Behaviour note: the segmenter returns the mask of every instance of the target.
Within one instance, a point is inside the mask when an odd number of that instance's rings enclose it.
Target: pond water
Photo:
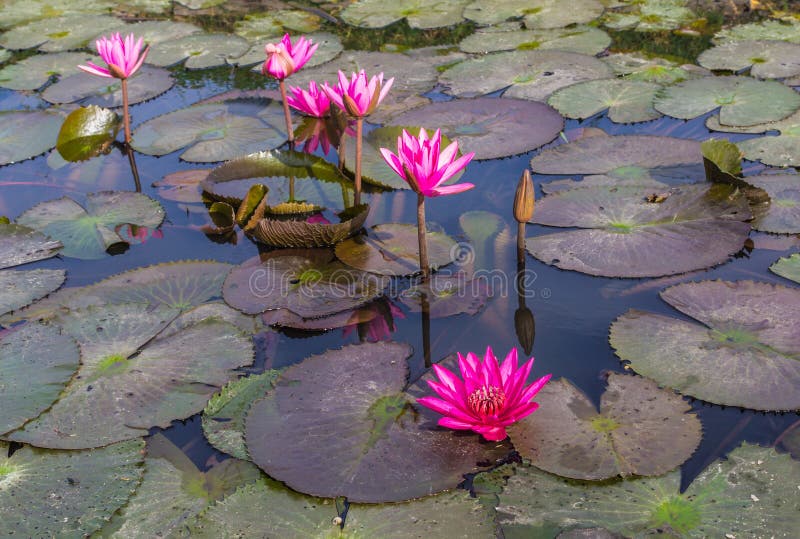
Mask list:
[[[445,232],[459,243],[461,259],[441,269],[440,275],[479,270],[494,271],[493,296],[473,298],[465,312],[440,318],[424,316],[397,298],[412,279],[400,276],[389,288],[395,295],[381,300],[381,316],[388,315],[387,332],[378,331],[378,339],[410,344],[414,350],[408,362],[410,382],[426,374],[426,356],[435,362],[459,352],[481,353],[490,345],[501,358],[514,346],[524,355],[515,316],[521,302],[514,285],[519,264],[516,247],[516,224],[512,211],[518,179],[536,156],[601,130],[610,135],[658,135],[698,141],[719,137],[738,142],[761,136],[753,133],[724,133],[708,130],[706,122],[716,111],[685,120],[664,116],[646,122],[614,124],[603,111],[583,120],[566,118],[561,134],[540,148],[520,154],[471,162],[459,181],[474,183],[476,188],[459,195],[427,199],[428,229]],[[631,373],[609,343],[609,326],[632,308],[688,321],[694,320],[659,297],[659,292],[678,283],[714,280],[761,282],[796,288],[796,284],[768,270],[773,263],[800,250],[798,233],[777,235],[753,230],[727,262],[699,265],[695,271],[656,278],[603,277],[559,268],[525,253],[526,305],[535,321],[531,355],[536,358],[531,380],[550,373],[554,379],[566,378],[598,406],[612,372]],[[162,225],[119,253],[89,260],[60,255],[23,268],[66,269],[66,288],[87,286],[131,269],[175,261],[210,260],[237,265],[272,249],[245,236],[240,229],[225,237],[203,233],[202,228],[210,223],[208,207],[199,200],[176,201],[154,184],[177,172],[213,168],[220,163],[190,163],[180,160],[183,149],[160,156],[134,152],[142,192],[160,203],[166,215]],[[12,221],[39,203],[67,195],[82,204],[89,192],[136,190],[127,155],[118,144],[104,156],[77,163],[60,162],[56,150],[0,168],[0,213]],[[686,401],[702,424],[702,440],[680,467],[680,489],[686,489],[698,475],[744,442],[772,448],[800,419],[796,411],[762,411],[716,404],[687,396]],[[168,68],[176,82],[167,92],[131,107],[134,134],[144,122],[230,90],[276,89],[278,84],[247,67],[228,66],[191,70],[178,66]],[[310,356],[372,339],[367,323],[354,328],[312,332],[277,328],[265,329],[254,336],[255,361],[239,371],[250,374],[297,365]],[[640,49],[666,56],[681,63],[694,63],[699,52],[712,46],[710,38],[727,20],[715,14],[706,18],[709,27],[683,36],[666,30],[651,34],[628,30],[614,32],[598,23],[594,25],[613,34],[611,53]],[[392,49],[443,43],[455,47],[459,39],[476,31],[476,24],[464,21],[454,29],[410,30],[405,22],[392,24],[388,30],[359,28],[324,20],[322,29],[339,35],[347,48],[372,46],[384,39]],[[170,439],[202,472],[213,468],[230,457],[211,446],[204,435],[199,412],[166,428],[149,429]],[[416,223],[416,195],[409,190],[368,190],[364,200],[372,206],[365,227],[387,223]],[[250,2],[194,12],[175,5],[175,18],[214,30],[228,31],[249,12],[264,11],[260,2]],[[41,110],[55,108],[40,97],[43,91],[0,89],[0,111]],[[543,197],[542,184],[558,179],[582,177],[568,171],[562,174],[533,174],[538,207]],[[456,100],[441,84],[423,95],[436,103]],[[716,372],[713,376],[729,380],[750,376],[749,366],[737,370]],[[559,231],[549,226],[527,224],[527,239]],[[747,176],[764,173],[766,165],[745,159],[742,172]],[[340,6],[308,4],[306,13],[340,13]],[[519,520],[506,526],[506,536],[530,536]],[[315,457],[325,450],[296,446],[293,451]],[[691,168],[692,181],[704,181],[699,161]],[[19,51],[5,65],[31,57],[31,51]],[[335,150],[326,155],[318,148],[316,155],[336,164]],[[513,138],[527,137],[526,129],[514,126]],[[0,500],[3,494],[3,457],[0,453]],[[665,527],[679,536],[697,536],[685,530]],[[775,528],[781,533],[792,522],[789,516]],[[389,489],[403,490],[390,480],[379,479]],[[793,355],[785,356],[800,359],[795,330]],[[727,537],[761,536],[733,526],[742,534]],[[560,527],[554,526],[540,535],[554,537]],[[331,424],[330,429],[349,432],[345,424]],[[666,251],[663,258],[680,257],[682,253]],[[380,369],[366,361],[362,369]],[[368,122],[366,134],[378,126]],[[753,21],[768,13],[752,14]],[[73,530],[62,536],[81,535]],[[12,452],[24,446],[15,442]],[[389,65],[385,76],[394,76]]]

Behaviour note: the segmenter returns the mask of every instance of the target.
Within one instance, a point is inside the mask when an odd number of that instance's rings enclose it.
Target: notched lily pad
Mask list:
[[[435,274],[430,277],[428,282],[414,285],[403,291],[400,295],[400,301],[413,312],[421,312],[427,307],[430,319],[447,318],[461,314],[476,315],[485,305],[490,292],[486,278],[468,279],[463,274],[449,275],[444,274],[440,275]],[[424,307],[424,303],[428,306]]]
[[[37,156],[52,148],[56,145],[58,131],[63,120],[60,114],[47,111],[1,111],[0,116],[0,165],[10,164]]]
[[[169,67],[180,63],[186,60],[184,66],[188,69],[201,69],[225,65],[229,59],[239,57],[249,49],[249,43],[244,38],[229,34],[192,34],[173,40],[161,42],[151,50],[146,59],[146,63],[161,67]]]
[[[740,141],[736,143],[746,159],[753,161],[760,161],[765,164],[779,167],[796,166],[800,165],[800,110],[781,121],[754,125],[749,127],[734,127],[722,125],[718,116],[712,116],[706,121],[706,125],[710,130],[739,133],[764,133],[768,131],[777,131],[780,135],[757,137]]]
[[[711,75],[710,71],[691,64],[678,65],[662,58],[656,57],[651,58],[632,53],[613,53],[601,59],[611,66],[616,74],[630,80],[649,82],[666,85]]]
[[[715,70],[739,71],[749,67],[751,76],[762,79],[783,78],[792,77],[800,74],[800,44],[796,44],[779,41],[734,41],[705,50],[698,57],[697,62],[704,67]]]
[[[12,267],[49,258],[56,255],[63,247],[60,241],[50,239],[46,235],[31,228],[17,224],[0,222],[0,269]]]
[[[653,83],[615,79],[603,79],[578,83],[559,90],[550,96],[547,102],[567,118],[583,119],[608,109],[608,117],[612,122],[621,123],[642,122],[658,118],[662,115],[653,108],[653,100],[661,87]]]
[[[770,271],[795,282],[800,284],[800,253],[795,253],[787,257],[782,258],[770,266]]]
[[[113,112],[107,109],[95,106],[79,108],[69,114],[62,125],[58,135],[56,147],[59,153],[65,160],[73,162],[85,160],[103,153],[113,142],[121,126],[122,119]]]
[[[464,17],[483,25],[492,25],[503,22],[509,19],[524,18],[526,28],[558,28],[577,23],[588,23],[600,15],[603,11],[603,6],[598,0],[576,0],[570,4],[570,9],[564,9],[557,0],[475,0],[464,9]]]
[[[749,176],[742,179],[748,184],[765,191],[769,197],[769,204],[757,206],[754,211],[753,229],[773,233],[793,234],[800,233],[800,176],[793,174],[769,174],[767,175]]]
[[[64,283],[67,273],[63,270],[38,269],[26,271],[0,271],[0,290],[2,294],[0,298],[0,315],[19,309],[26,306],[58,289]]]
[[[16,90],[36,90],[43,86],[54,76],[69,75],[80,73],[76,66],[97,59],[94,55],[88,53],[72,52],[50,54],[42,54],[31,56],[14,64],[9,65],[0,70],[0,87]]]
[[[665,31],[674,30],[691,23],[696,17],[695,13],[686,7],[688,0],[645,0],[629,4],[629,8],[623,11],[609,12],[602,19],[604,26],[616,30],[634,29],[641,32],[654,31]]]
[[[120,20],[109,15],[96,15],[83,14],[43,19],[15,27],[0,36],[0,46],[14,50],[30,49],[38,47],[41,52],[59,52],[83,48],[92,38],[105,33],[110,29],[120,24]]]
[[[322,21],[319,16],[309,11],[293,9],[277,9],[263,13],[247,14],[244,19],[235,23],[234,33],[252,42],[258,42],[261,46],[263,53],[263,42],[269,38],[282,37],[285,32],[307,34],[318,30]]]
[[[464,20],[461,14],[464,8],[471,0],[444,0],[432,4],[423,0],[398,0],[394,2],[385,2],[381,0],[357,0],[341,11],[340,16],[346,23],[356,26],[370,28],[381,28],[405,18],[410,27],[425,29],[446,27],[458,24]]]
[[[717,44],[722,44],[739,41],[776,40],[785,41],[793,43],[800,43],[800,21],[794,20],[788,18],[783,20],[769,19],[758,22],[745,24],[741,24],[720,30],[715,35],[712,41]]]
[[[567,29],[520,30],[502,31],[497,31],[491,28],[484,31],[479,30],[463,39],[459,44],[460,49],[467,53],[485,53],[513,50],[557,50],[592,55],[598,54],[606,49],[611,43],[611,37],[605,32],[597,28],[580,26]]]
[[[56,104],[69,103],[80,101],[84,104],[106,107],[122,107],[122,96],[121,85],[118,80],[92,76],[81,72],[63,78],[56,83],[48,87],[42,94],[42,98],[49,102]],[[159,96],[171,88],[175,81],[168,70],[149,66],[144,66],[128,80],[129,104],[133,105]]]

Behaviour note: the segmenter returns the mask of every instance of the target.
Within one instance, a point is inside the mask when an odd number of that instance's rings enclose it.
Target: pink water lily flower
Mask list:
[[[310,81],[308,90],[298,87],[288,87],[293,95],[287,96],[287,102],[291,107],[308,116],[319,118],[327,116],[330,111],[330,100],[326,92],[317,86],[316,82]]]
[[[265,46],[265,51],[267,58],[262,67],[262,74],[271,76],[281,81],[300,69],[306,64],[318,47],[318,44],[312,44],[312,40],[307,39],[301,36],[298,40],[296,44],[292,44],[289,34],[287,32],[279,43],[270,43]]]
[[[440,186],[445,182],[467,166],[474,156],[474,151],[456,159],[458,152],[458,145],[455,140],[440,152],[441,133],[438,129],[430,139],[425,129],[421,127],[419,137],[414,137],[404,130],[398,139],[397,156],[384,147],[380,149],[382,156],[387,163],[398,175],[404,179],[415,192],[427,197],[433,197],[458,193],[471,189],[475,186],[470,183],[464,183],[446,186]]]
[[[439,381],[428,380],[428,385],[442,398],[422,397],[417,402],[443,415],[438,424],[445,427],[461,430],[474,430],[490,441],[499,441],[507,438],[506,427],[534,412],[539,405],[531,401],[552,376],[548,374],[526,386],[525,384],[533,365],[533,357],[517,369],[517,349],[512,349],[500,365],[489,346],[482,362],[473,352],[466,355],[458,354],[458,361],[462,379],[440,365],[432,365]]]
[[[373,112],[377,106],[386,96],[393,83],[394,78],[388,79],[384,84],[382,72],[368,80],[365,71],[361,70],[357,73],[352,73],[350,80],[342,71],[338,71],[339,83],[334,87],[330,87],[327,82],[323,84],[322,88],[337,106],[352,116],[358,118],[362,118]]]
[[[103,36],[96,41],[96,47],[100,57],[107,63],[107,68],[100,67],[91,62],[87,62],[87,65],[78,65],[79,69],[98,76],[110,78],[127,79],[141,67],[149,51],[149,46],[142,51],[143,37],[136,40],[134,35],[130,34],[123,39],[118,32],[108,37]]]

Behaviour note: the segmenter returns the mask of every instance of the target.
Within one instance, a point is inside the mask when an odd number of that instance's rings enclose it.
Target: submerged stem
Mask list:
[[[420,261],[420,267],[422,271],[422,276],[423,282],[427,282],[430,275],[430,268],[428,260],[426,232],[425,211],[424,202],[425,204],[425,195],[418,193],[417,209],[418,229],[418,237]]]
[[[287,129],[288,141],[292,145],[294,141],[294,136],[291,115],[287,98],[286,88],[284,80],[279,80],[279,86],[283,104],[284,113],[286,124]]]
[[[123,104],[123,114],[124,122],[125,140],[126,144],[130,145],[132,139],[131,135],[130,124],[129,103],[127,83],[127,79],[121,79],[121,84]]]
[[[361,184],[362,147],[363,123],[363,117],[358,117],[356,123],[357,130],[356,137],[356,153],[355,176],[354,185],[355,183],[354,205],[360,205]]]
[[[345,162],[346,140],[346,136],[343,132],[339,141],[339,145],[337,150],[338,156],[338,167],[340,171],[343,171],[345,167]]]

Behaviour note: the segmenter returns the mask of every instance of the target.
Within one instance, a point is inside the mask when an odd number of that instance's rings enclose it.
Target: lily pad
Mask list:
[[[536,467],[563,477],[586,480],[602,480],[620,475],[624,477],[630,475],[649,476],[660,475],[676,468],[689,458],[698,446],[702,437],[702,426],[696,415],[688,413],[692,408],[683,398],[668,390],[659,389],[658,385],[650,379],[613,373],[608,376],[608,388],[601,398],[599,414],[590,398],[566,379],[549,383],[537,395],[538,411],[511,426],[509,433],[516,449]]]
[[[262,321],[267,325],[306,331],[323,331],[368,323],[380,316],[384,315],[384,309],[372,307],[376,304],[372,303],[350,311],[345,311],[320,318],[303,318],[285,309],[280,309],[266,312],[261,315]],[[382,300],[378,299],[376,303]]]
[[[71,0],[8,0],[0,8],[0,27],[10,27],[33,20],[78,14],[108,13],[116,3],[106,0],[89,0],[78,2]]]
[[[487,25],[492,25],[503,22],[509,19],[524,17],[525,23],[528,28],[558,28],[577,23],[587,23],[598,17],[603,11],[603,5],[598,0],[577,0],[570,4],[570,9],[566,9],[556,0],[475,0],[464,9],[464,17],[480,24]]]
[[[393,118],[392,123],[399,125],[419,125],[435,129],[440,128],[444,134],[459,143],[459,149],[464,153],[475,152],[477,159],[491,159],[523,153],[537,148],[553,140],[563,128],[564,124],[560,115],[550,107],[541,103],[532,103],[522,99],[488,98],[464,99],[433,103],[401,114]],[[395,142],[385,147],[395,150]],[[518,135],[522,132],[526,133],[524,137]]]
[[[605,79],[578,83],[559,90],[550,96],[547,102],[567,118],[584,119],[608,109],[608,117],[612,122],[621,123],[642,122],[658,118],[662,115],[653,108],[653,100],[661,87],[653,83],[615,79]]]
[[[12,52],[5,49],[0,49],[0,63],[4,63],[11,59],[12,55],[13,56]]]
[[[118,80],[91,76],[85,73],[78,73],[63,78],[43,91],[41,97],[47,101],[56,104],[71,103],[81,100],[83,104],[107,107],[121,107],[123,103],[121,85]],[[128,79],[129,105],[136,104],[154,98],[170,89],[174,84],[174,80],[168,70],[149,66],[144,66]]]
[[[7,458],[9,446],[0,441],[0,468],[3,472],[0,484],[0,534],[5,536],[34,537],[85,537],[100,529],[111,516],[128,501],[139,483],[143,472],[144,442],[136,440],[87,451],[50,451],[24,446]]]
[[[762,79],[783,78],[797,76],[800,72],[800,44],[796,44],[779,41],[734,41],[726,44],[716,46],[706,50],[698,56],[697,62],[708,69],[719,70],[737,71],[750,68],[750,75]]]
[[[165,155],[189,146],[179,157],[188,162],[212,162],[223,161],[282,144],[286,138],[284,130],[279,127],[283,121],[282,107],[272,102],[266,108],[256,103],[239,103],[235,104],[215,103],[192,106],[159,116],[138,126],[134,133],[133,148],[148,155]]]
[[[0,45],[8,49],[17,50],[30,49],[38,47],[41,52],[59,52],[82,48],[86,46],[90,40],[119,25],[121,21],[115,17],[108,15],[97,15],[82,14],[51,18],[47,18],[16,27],[0,35]]]
[[[307,358],[302,362],[286,369],[266,397],[252,405],[246,421],[246,443],[254,462],[271,476],[298,491],[325,497],[345,496],[352,502],[375,502],[400,501],[427,495],[454,487],[462,481],[464,474],[479,471],[483,463],[491,463],[508,452],[509,447],[502,443],[482,443],[477,435],[459,436],[451,431],[439,430],[428,413],[416,407],[403,392],[408,374],[406,358],[412,354],[409,345],[396,343],[370,343],[349,346]],[[296,451],[297,446],[305,448],[303,452]]]
[[[122,120],[118,115],[108,109],[95,106],[79,108],[69,114],[60,128],[56,147],[59,153],[64,159],[71,162],[82,161],[101,154],[112,144],[121,126]]]
[[[800,253],[795,253],[787,257],[782,258],[770,266],[770,271],[795,282],[800,284]]]
[[[66,334],[73,336],[81,347],[81,367],[58,401],[44,414],[7,436],[10,440],[27,442],[38,446],[70,449],[96,447],[145,435],[154,426],[165,428],[174,420],[188,417],[202,410],[210,396],[235,375],[234,369],[253,363],[253,348],[250,339],[229,323],[209,318],[166,337],[158,337],[160,333],[179,312],[169,307],[150,308],[142,304],[117,304],[72,311],[61,315],[58,321]]]
[[[258,480],[262,473],[250,463],[235,459],[227,459],[203,472],[177,447],[163,435],[159,434],[149,440],[144,474],[141,483],[127,505],[100,532],[101,537],[118,538],[143,537],[148,536],[165,537],[177,532],[191,519],[213,503],[234,492],[238,487]]]
[[[596,28],[586,26],[565,29],[519,30],[505,31],[479,30],[463,39],[459,44],[461,50],[468,53],[485,53],[513,50],[558,50],[591,55],[598,54],[606,49],[611,43],[611,37],[605,32]]]
[[[631,4],[631,8],[623,12],[608,12],[603,19],[603,23],[606,27],[616,30],[634,29],[641,32],[674,30],[684,25],[690,24],[696,17],[695,13],[686,7],[688,0],[643,0]]]
[[[80,361],[80,353],[75,341],[69,336],[61,334],[57,328],[36,323],[30,323],[14,329],[0,340],[0,380],[4,381],[0,387],[0,402],[3,412],[0,422],[0,434],[19,428],[27,421],[36,417],[52,405],[78,368]],[[0,451],[0,463],[4,456]]]
[[[158,202],[140,193],[128,192],[107,192],[88,194],[85,208],[70,198],[66,197],[41,203],[28,210],[18,217],[18,223],[41,231],[64,243],[63,255],[83,259],[98,259],[104,257],[108,248],[124,241],[114,230],[121,224],[131,224],[153,228],[158,227],[164,219],[164,211]]]
[[[453,26],[464,21],[462,14],[464,7],[472,0],[444,0],[432,3],[421,0],[399,0],[392,2],[386,2],[382,0],[358,0],[346,7],[340,14],[341,19],[350,25],[369,28],[381,28],[405,18],[410,27],[425,29]]]
[[[224,299],[230,305],[248,314],[257,314],[269,310],[285,308],[304,318],[317,318],[358,307],[381,295],[388,284],[388,278],[349,268],[334,258],[332,250],[318,249],[298,253],[286,254],[277,253],[272,256],[256,257],[233,269],[226,279],[223,290]]]
[[[662,291],[661,298],[698,322],[682,320],[666,316],[632,310],[617,319],[611,327],[611,343],[621,360],[628,361],[634,370],[682,393],[717,404],[764,410],[800,410],[800,395],[795,390],[800,382],[800,346],[795,321],[800,313],[800,289],[749,281],[706,281],[680,284]],[[738,376],[719,376],[720,372],[747,374]]]
[[[264,330],[265,326],[258,317],[247,315],[229,306],[220,300],[207,303],[203,303],[184,312],[179,316],[166,328],[161,332],[160,337],[169,336],[197,323],[210,318],[230,323],[243,333],[253,335]]]
[[[318,30],[321,24],[321,20],[319,16],[308,11],[292,9],[281,9],[263,13],[249,14],[243,20],[235,22],[234,33],[252,42],[263,42],[266,39],[274,37],[282,37],[285,32],[291,31],[303,34],[307,34]],[[263,53],[264,43],[260,43]]]
[[[77,66],[96,59],[93,54],[76,52],[66,52],[53,54],[42,54],[31,56],[14,64],[9,65],[0,70],[0,87],[16,90],[36,90],[46,84],[55,75],[69,75],[79,73]]]
[[[629,80],[649,82],[666,85],[711,75],[711,72],[698,66],[689,64],[680,65],[658,57],[651,58],[631,53],[615,53],[602,58],[602,60],[611,66],[615,73]]]
[[[0,111],[0,166],[21,161],[40,155],[56,145],[58,131],[63,120],[61,114],[45,111]]]
[[[248,41],[241,37],[229,34],[209,34],[203,33],[188,35],[174,40],[164,41],[150,51],[146,59],[147,63],[161,67],[169,67],[180,63],[186,60],[184,66],[188,69],[201,69],[225,65],[229,59],[243,55],[250,47]]]
[[[340,39],[337,35],[327,32],[313,32],[305,35],[306,38],[311,40],[314,44],[319,45],[317,49],[303,68],[303,71],[310,68],[326,63],[338,57],[343,50],[343,46]],[[238,57],[228,60],[228,63],[243,66],[258,64],[253,67],[252,71],[261,73],[261,66],[265,60],[265,53],[263,40],[252,45],[248,52]],[[293,75],[289,82],[290,85],[294,86],[298,85],[295,79],[297,75]],[[338,80],[335,76],[329,81],[334,82]],[[275,35],[272,41],[277,41],[279,36]]]
[[[123,35],[127,35],[132,33],[136,36],[142,38],[144,43],[155,49],[155,45],[158,45],[163,42],[172,41],[189,35],[201,33],[203,29],[191,23],[168,20],[146,20],[138,22],[122,24],[112,29],[111,32],[118,32]],[[92,50],[96,50],[94,42],[89,44]]]
[[[53,240],[39,232],[30,228],[16,224],[4,223],[0,222],[0,269],[12,267],[49,258],[56,255],[62,247],[61,241]]]
[[[485,306],[489,293],[489,282],[486,277],[475,279],[466,279],[463,274],[449,275],[445,274],[439,275],[435,274],[426,282],[412,286],[400,293],[400,301],[413,312],[423,312],[423,301],[427,301],[427,309],[431,319],[447,318],[461,314],[475,315]]]
[[[655,101],[654,105],[656,109],[664,114],[681,119],[691,119],[720,108],[720,123],[731,126],[750,126],[783,119],[797,111],[800,106],[800,94],[777,81],[759,81],[748,77],[730,76],[708,77],[683,82],[673,86],[666,87]]]
[[[581,228],[576,230],[536,236],[525,241],[528,252],[544,262],[562,268],[600,276],[615,277],[652,277],[677,274],[721,264],[741,249],[749,233],[750,225],[744,221],[751,218],[746,198],[731,186],[698,184],[673,188],[666,200],[650,202],[648,197],[653,191],[640,187],[592,187],[573,189],[550,195],[538,202],[533,222],[550,226]]]
[[[159,187],[158,194],[161,198],[178,202],[191,203],[197,203],[202,202],[202,196],[199,184],[208,176],[211,171],[210,169],[192,169],[190,170],[183,170],[172,173],[153,183],[153,187]]]
[[[250,232],[255,238],[269,246],[278,247],[299,247],[303,248],[322,247],[331,247],[343,241],[358,232],[363,226],[369,213],[369,208],[366,204],[356,210],[343,214],[341,223],[308,222],[304,220],[288,220],[265,218],[259,219]]]
[[[556,180],[541,184],[542,192],[547,195],[571,189],[590,187],[640,187],[650,189],[654,193],[663,193],[669,191],[669,185],[655,180],[646,175],[642,177],[623,178],[606,175],[589,175],[578,181],[571,179]]]
[[[757,207],[754,211],[755,218],[752,223],[753,229],[768,232],[790,234],[800,233],[800,176],[793,174],[769,174],[767,175],[751,176],[745,177],[744,181],[748,184],[763,190],[769,195],[770,201],[766,207]]]
[[[66,272],[62,270],[37,269],[28,271],[0,271],[0,289],[3,293],[0,297],[0,315],[13,311],[26,306],[58,289],[64,282],[66,278]]]
[[[409,539],[421,537],[494,537],[495,525],[490,514],[465,492],[459,491],[432,496],[404,503],[375,505],[349,504],[342,529],[338,523],[339,511],[335,502],[329,499],[314,498],[297,494],[274,480],[263,478],[258,482],[245,486],[208,509],[189,527],[188,532],[192,537],[205,538],[232,537],[274,537],[292,538],[351,536],[358,537],[379,537],[387,539]]]
[[[745,444],[728,454],[727,459],[715,461],[695,479],[684,492],[680,491],[681,473],[677,470],[658,478],[632,479],[599,485],[582,483],[560,478],[532,467],[517,467],[516,474],[510,477],[496,504],[499,524],[531,538],[540,530],[554,526],[566,528],[600,526],[628,537],[642,537],[667,531],[677,536],[691,538],[717,537],[729,534],[738,537],[793,537],[800,503],[794,492],[800,479],[800,465],[787,454],[778,454],[775,450]]]
[[[613,74],[610,68],[600,60],[591,56],[568,52],[554,51],[523,50],[519,51],[495,53],[467,60],[445,70],[439,77],[439,82],[446,87],[446,93],[459,97],[473,97],[507,89],[503,96],[522,98],[537,101],[545,101],[549,95],[560,88],[584,81],[611,77]]]
[[[758,137],[740,141],[736,143],[746,159],[754,161],[760,161],[765,164],[780,167],[800,165],[800,110],[782,121],[754,125],[749,127],[731,127],[720,124],[718,116],[712,116],[706,121],[706,125],[709,129],[717,131],[741,133],[763,133],[769,131],[779,131],[779,136],[770,136]]]
[[[336,256],[348,266],[376,274],[390,276],[399,276],[412,275],[419,272],[419,248],[416,225],[391,223],[373,226],[368,234],[352,238],[340,243],[336,247]],[[456,243],[452,238],[441,232],[427,232],[427,240],[429,263],[434,270],[453,262]]]
[[[244,428],[246,415],[255,400],[260,399],[268,391],[273,388],[274,382],[280,371],[271,370],[261,374],[241,378],[230,383],[223,387],[221,392],[215,395],[210,399],[203,412],[202,419],[202,427],[207,440],[218,450],[243,460],[251,460],[245,444]]]
[[[800,21],[790,19],[782,20],[769,19],[759,22],[736,25],[729,28],[722,29],[716,33],[713,39],[714,43],[721,44],[738,41],[773,40],[785,41],[795,43],[800,43]]]

